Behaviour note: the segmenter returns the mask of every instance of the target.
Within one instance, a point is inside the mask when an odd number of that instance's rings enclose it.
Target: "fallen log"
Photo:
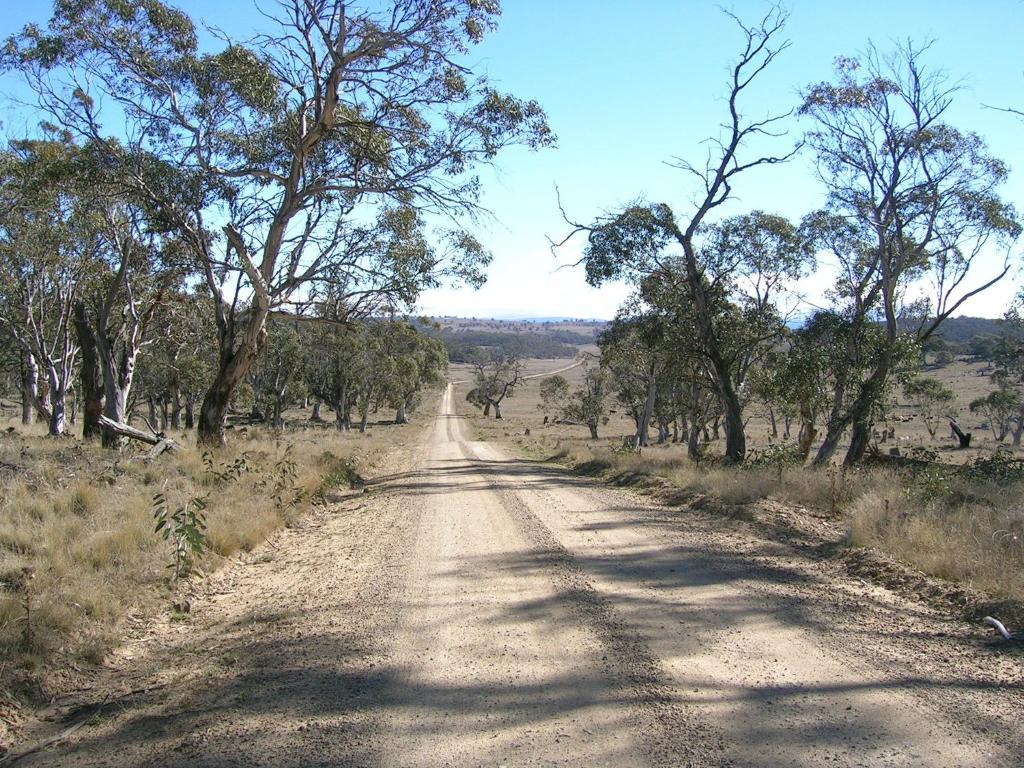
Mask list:
[[[165,452],[177,450],[179,446],[171,439],[155,432],[151,434],[142,431],[123,423],[115,421],[104,415],[100,415],[98,420],[101,427],[121,436],[140,441],[154,447],[149,453],[148,458],[155,458]]]

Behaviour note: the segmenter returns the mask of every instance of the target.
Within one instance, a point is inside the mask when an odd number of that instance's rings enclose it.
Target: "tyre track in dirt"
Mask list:
[[[380,704],[388,713],[384,766],[478,765],[713,765],[701,733],[675,709],[670,690],[661,683],[657,664],[640,640],[609,610],[560,546],[513,496],[498,490],[469,455],[459,420],[450,411],[450,400],[446,398],[448,418],[424,470],[420,490],[424,524],[408,582],[407,597],[393,659],[400,672],[391,695],[385,694]],[[529,576],[511,572],[524,561],[539,564]]]

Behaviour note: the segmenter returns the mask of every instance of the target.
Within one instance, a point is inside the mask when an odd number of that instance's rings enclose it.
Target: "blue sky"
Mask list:
[[[442,289],[425,294],[420,307],[427,313],[471,316],[549,316],[610,317],[628,291],[624,286],[586,287],[580,269],[558,268],[578,258],[580,243],[552,256],[547,237],[560,238],[566,230],[556,206],[556,185],[569,214],[582,222],[641,197],[672,203],[682,215],[695,191],[689,178],[664,164],[674,156],[701,159],[704,139],[716,134],[724,113],[724,83],[739,42],[738,30],[709,0],[506,0],[499,29],[471,54],[470,60],[502,88],[541,101],[559,138],[559,147],[537,153],[515,150],[503,155],[496,170],[484,170],[485,204],[496,216],[478,232],[495,256],[487,286],[478,291]],[[1021,0],[987,0],[973,4],[948,0],[860,0],[855,3],[824,0],[790,0],[791,19],[786,31],[792,47],[767,71],[745,106],[749,115],[759,116],[795,105],[801,87],[830,76],[833,57],[858,53],[870,39],[882,50],[905,38],[935,40],[926,60],[964,84],[950,114],[954,125],[979,132],[1013,171],[1004,196],[1024,210],[1024,125],[1007,114],[983,108],[984,104],[1024,106],[1024,60],[1019,45],[1024,9]],[[789,163],[747,175],[737,184],[737,198],[726,214],[758,208],[797,218],[822,202],[822,191],[807,154]],[[250,0],[179,0],[176,4],[193,16],[242,36],[257,21]],[[29,20],[46,21],[50,3],[24,0],[0,0],[5,9],[0,25],[4,37]],[[969,315],[1000,316],[1006,308],[1022,275],[1014,274],[1014,285],[1006,283],[964,309]],[[813,300],[832,281],[826,265],[801,287]],[[748,20],[764,12],[766,4],[744,0],[726,6]],[[803,126],[794,118],[789,141],[796,140]]]

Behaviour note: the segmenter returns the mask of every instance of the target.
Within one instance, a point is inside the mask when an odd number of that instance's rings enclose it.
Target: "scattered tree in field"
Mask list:
[[[570,386],[568,380],[562,376],[557,374],[543,378],[539,386],[539,394],[541,402],[537,406],[547,417],[560,418],[564,408],[570,397]]]
[[[649,444],[649,426],[655,411],[659,381],[666,365],[661,346],[664,330],[663,324],[654,315],[625,316],[620,314],[598,338],[602,363],[613,375],[617,399],[628,411],[636,426],[634,441],[639,448]]]
[[[513,394],[515,388],[523,382],[522,363],[518,358],[499,355],[483,356],[475,362],[474,386],[467,395],[467,401],[482,410],[484,416],[489,416],[493,407],[495,419],[501,419],[501,404],[505,398]]]
[[[969,405],[971,413],[980,413],[985,419],[997,442],[1003,442],[1012,429],[1014,420],[1021,409],[1022,404],[1020,395],[1008,386],[1002,386],[987,395],[972,401]]]
[[[582,384],[574,390],[563,376],[557,374],[543,379],[540,385],[541,402],[537,407],[557,421],[582,424],[588,427],[592,439],[598,439],[598,427],[608,419],[608,401],[614,390],[610,370],[602,367],[586,367]]]
[[[591,439],[598,439],[598,427],[608,421],[608,400],[612,392],[612,377],[607,369],[599,367],[587,368],[582,384],[574,391],[562,407],[562,418],[584,424],[588,427]]]
[[[931,364],[938,366],[947,365],[953,362],[960,351],[960,346],[944,338],[933,334],[924,341],[921,346],[922,366]]]
[[[931,438],[934,439],[940,425],[954,418],[955,393],[940,381],[929,377],[919,376],[906,383],[903,388],[904,394],[908,397],[918,416],[924,424]]]

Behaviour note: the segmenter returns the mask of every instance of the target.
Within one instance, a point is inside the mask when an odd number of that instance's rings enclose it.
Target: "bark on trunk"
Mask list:
[[[83,420],[82,435],[84,439],[92,439],[100,436],[102,431],[98,420],[103,410],[103,396],[99,360],[96,339],[83,301],[75,302],[73,320],[79,343],[81,356],[80,379],[83,402]]]
[[[320,399],[315,399],[313,403],[313,408],[312,413],[310,417],[310,421],[317,422],[322,422],[321,409],[322,403]]]
[[[856,421],[852,424],[850,445],[844,460],[844,466],[850,466],[858,462],[863,458],[870,443],[871,435],[871,429],[869,424],[864,421]]]
[[[194,408],[194,401],[189,397],[185,403],[185,429],[191,429],[195,427]]]
[[[742,412],[742,407],[735,392],[730,387],[727,397],[723,398],[726,410],[725,417],[726,447],[725,454],[726,460],[732,463],[741,463],[745,458],[746,451],[745,436],[745,429]]]
[[[408,423],[407,415],[405,406],[403,405],[399,406],[396,413],[395,422],[397,424],[404,424]]]
[[[181,415],[183,407],[180,390],[176,382],[172,388],[172,399],[171,422],[172,429],[181,429]]]
[[[637,422],[636,443],[638,447],[645,447],[649,445],[649,425],[653,412],[656,400],[657,386],[655,374],[653,370],[649,374],[648,390],[643,409]]]
[[[266,342],[267,334],[265,324],[268,311],[268,306],[253,306],[241,345],[232,350],[225,349],[231,339],[220,338],[221,357],[217,373],[204,396],[198,420],[197,439],[200,445],[218,447],[225,445],[225,423],[232,396],[236,388],[244,379]]]
[[[274,408],[272,418],[272,427],[276,429],[280,429],[284,427],[283,414],[284,402],[285,398],[284,393],[277,393],[275,397]]]
[[[26,426],[34,423],[35,411],[38,401],[38,366],[34,356],[26,351],[23,356],[22,385],[22,412],[21,423]]]
[[[950,426],[953,433],[958,439],[958,449],[966,449],[970,447],[971,437],[972,437],[971,433],[964,433],[955,420],[950,420]]]
[[[598,426],[596,422],[589,422],[588,426],[590,433],[591,439],[598,439]]]
[[[844,460],[844,466],[850,466],[862,460],[870,442],[871,432],[870,418],[872,410],[882,391],[889,372],[889,362],[887,353],[883,353],[882,358],[870,376],[861,386],[860,391],[850,410],[851,442]]]
[[[58,437],[63,436],[65,428],[65,398],[63,393],[58,393],[51,396],[50,415],[48,430],[50,436]]]
[[[700,433],[701,431],[696,419],[692,419],[689,427],[687,439],[687,454],[690,459],[696,462],[700,460]]]
[[[502,419],[500,402],[494,402],[495,419],[498,420]]]
[[[817,435],[817,431],[812,423],[804,421],[801,426],[798,436],[798,444],[801,457],[806,460],[810,452],[813,442]]]
[[[241,377],[236,381],[232,381],[230,377],[219,375],[214,383],[204,396],[199,415],[197,430],[197,438],[200,445],[219,447],[225,444],[224,428],[232,394],[234,389]]]

